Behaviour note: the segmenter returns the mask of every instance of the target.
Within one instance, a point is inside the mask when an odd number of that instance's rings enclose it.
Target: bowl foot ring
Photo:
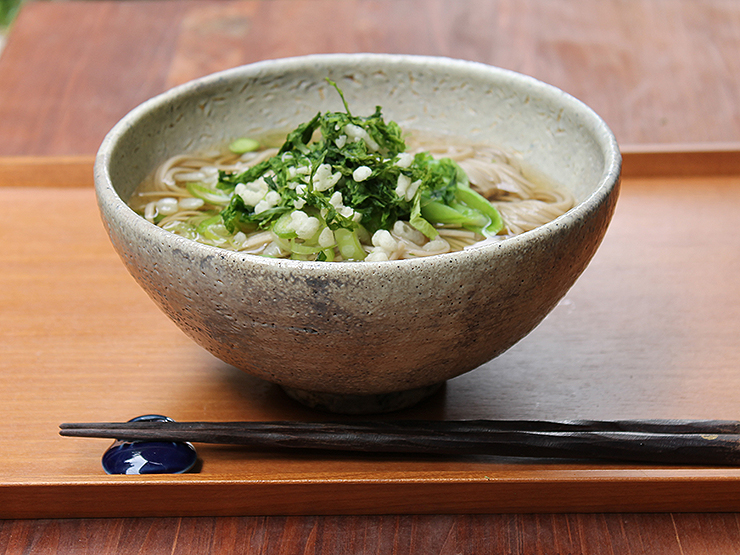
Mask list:
[[[391,412],[406,408],[416,404],[437,392],[445,383],[441,382],[430,386],[408,390],[380,394],[360,395],[324,393],[291,388],[283,386],[282,388],[289,397],[298,402],[311,408],[335,413],[348,414],[367,414]]]

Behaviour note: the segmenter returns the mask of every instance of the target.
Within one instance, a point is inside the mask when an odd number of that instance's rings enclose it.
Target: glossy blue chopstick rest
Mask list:
[[[187,442],[145,441],[130,441],[116,440],[106,451],[102,458],[102,465],[106,473],[113,474],[139,475],[144,474],[177,474],[184,473],[192,469],[197,460],[197,454],[193,445]],[[147,415],[134,418],[130,422],[148,421],[173,422],[169,417],[158,415]]]

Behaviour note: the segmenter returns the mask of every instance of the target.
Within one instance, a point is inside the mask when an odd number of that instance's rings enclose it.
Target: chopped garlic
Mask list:
[[[448,242],[440,237],[439,237],[429,242],[422,247],[424,251],[431,252],[447,252],[450,250],[450,246]]]
[[[364,129],[356,125],[350,123],[344,126],[344,131],[351,142],[355,142],[364,141],[369,149],[374,152],[379,150],[380,147]]]
[[[409,168],[414,160],[414,155],[410,153],[404,152],[397,155],[397,159],[396,160],[395,165],[400,168]]]
[[[388,261],[389,257],[382,248],[377,248],[372,251],[366,256],[365,261],[369,262],[382,261]]]
[[[336,212],[344,217],[352,219],[359,222],[361,215],[350,207],[343,205],[343,197],[341,191],[335,191],[330,198],[329,203],[335,208]],[[326,211],[325,209],[321,211],[322,217],[326,217]]]
[[[159,199],[156,203],[156,208],[159,214],[166,216],[171,215],[176,213],[178,209],[178,202],[176,198],[170,197],[164,197],[166,198]]]
[[[335,191],[330,198],[330,204],[336,208],[343,206],[343,197],[341,192],[339,191]]]
[[[275,242],[271,242],[270,244],[266,246],[262,254],[264,256],[277,258],[283,256],[283,252],[279,245],[278,246]]]
[[[255,215],[268,210],[278,205],[281,199],[280,194],[275,191],[269,191],[262,200],[261,200],[255,205],[254,209]]]
[[[406,192],[408,188],[411,183],[411,179],[407,176],[403,174],[399,174],[395,191],[398,196],[405,199]]]
[[[354,218],[355,214],[355,212],[351,207],[343,206],[339,208],[338,207],[337,212],[344,217],[349,218]]]
[[[321,164],[316,170],[312,179],[314,190],[319,191],[325,191],[333,187],[338,182],[341,177],[341,173],[339,172],[331,173],[331,166],[328,164]]]
[[[405,192],[405,200],[410,201],[412,200],[422,182],[421,180],[417,180],[410,183],[408,187]]]
[[[298,176],[305,175],[310,175],[310,167],[303,165],[301,166],[290,166],[288,169],[288,177],[292,179]]]
[[[196,210],[200,208],[205,204],[203,199],[191,197],[186,197],[188,198],[183,198],[179,200],[179,207],[184,210]]]
[[[372,244],[376,247],[380,247],[388,254],[392,253],[397,249],[398,245],[397,241],[393,238],[389,231],[382,229],[380,229],[373,234],[372,239]]]
[[[318,239],[318,243],[320,247],[326,248],[330,247],[336,243],[333,231],[329,227],[325,227],[320,234]]]
[[[315,235],[321,225],[317,217],[309,216],[304,212],[300,210],[292,211],[290,226],[296,233],[298,237],[305,240],[309,239]]]
[[[406,240],[416,245],[421,246],[426,242],[425,236],[419,231],[414,228],[408,223],[398,219],[393,226],[393,234],[398,237]]]
[[[362,182],[369,178],[372,173],[372,169],[367,166],[360,166],[353,171],[353,179],[357,182]]]
[[[263,177],[261,177],[254,181],[246,184],[240,183],[235,186],[235,194],[239,195],[247,206],[256,206],[265,196],[268,192],[269,188]]]

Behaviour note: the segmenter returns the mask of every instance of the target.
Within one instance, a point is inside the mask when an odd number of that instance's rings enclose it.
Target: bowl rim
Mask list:
[[[119,215],[135,226],[142,226],[173,246],[202,250],[236,261],[249,261],[259,265],[289,268],[328,269],[354,272],[364,268],[376,271],[380,268],[423,265],[443,260],[447,263],[469,259],[519,247],[521,243],[541,240],[561,227],[568,227],[599,206],[619,185],[622,161],[620,150],[614,134],[603,119],[590,107],[567,92],[531,76],[511,70],[479,62],[440,56],[367,53],[331,53],[269,59],[225,69],[175,86],[140,103],[119,120],[105,136],[95,157],[94,170],[95,191],[101,211],[106,201],[125,211]],[[504,240],[460,251],[425,257],[387,261],[349,261],[334,265],[323,262],[271,258],[219,248],[194,241],[164,230],[135,213],[115,190],[109,172],[113,152],[120,136],[148,112],[165,105],[181,96],[207,89],[221,81],[245,74],[284,73],[311,65],[348,64],[361,64],[365,61],[399,66],[410,65],[432,69],[456,69],[483,75],[505,76],[509,80],[530,88],[547,98],[555,98],[571,110],[592,135],[599,146],[604,157],[604,168],[594,189],[589,195],[564,214],[534,229]]]

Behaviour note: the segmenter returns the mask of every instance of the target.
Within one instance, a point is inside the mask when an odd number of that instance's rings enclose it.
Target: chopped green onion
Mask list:
[[[224,206],[228,205],[232,197],[221,191],[215,191],[200,183],[194,182],[186,183],[186,189],[192,196],[203,200],[203,201],[216,206]]]
[[[344,228],[341,228],[334,231],[334,233],[339,251],[342,256],[345,260],[357,261],[364,260],[366,254],[355,231]]]
[[[287,212],[283,214],[276,220],[271,229],[274,234],[281,238],[290,239],[297,237],[296,230],[292,226],[292,212]]]
[[[239,138],[232,142],[229,146],[229,150],[233,153],[238,154],[242,154],[255,151],[260,148],[260,143],[256,140],[249,138]]]
[[[222,241],[231,237],[231,234],[224,225],[220,216],[221,215],[215,215],[201,222],[197,227],[197,232],[205,238],[214,241]]]
[[[484,197],[475,191],[471,189],[467,183],[463,184],[459,183],[456,192],[456,198],[468,206],[478,211],[486,216],[490,219],[490,223],[484,228],[485,234],[492,236],[496,235],[503,227],[503,221],[497,209]]]
[[[335,253],[333,248],[328,248],[320,252],[316,260],[322,261],[333,262],[335,259]]]
[[[298,254],[304,255],[311,254],[317,254],[325,249],[318,245],[313,245],[306,243],[298,243],[293,240],[290,243],[290,248],[291,252]]]
[[[438,232],[426,218],[422,213],[421,204],[421,195],[417,193],[411,212],[409,221],[410,225],[425,235],[430,240],[434,239],[438,236]]]

